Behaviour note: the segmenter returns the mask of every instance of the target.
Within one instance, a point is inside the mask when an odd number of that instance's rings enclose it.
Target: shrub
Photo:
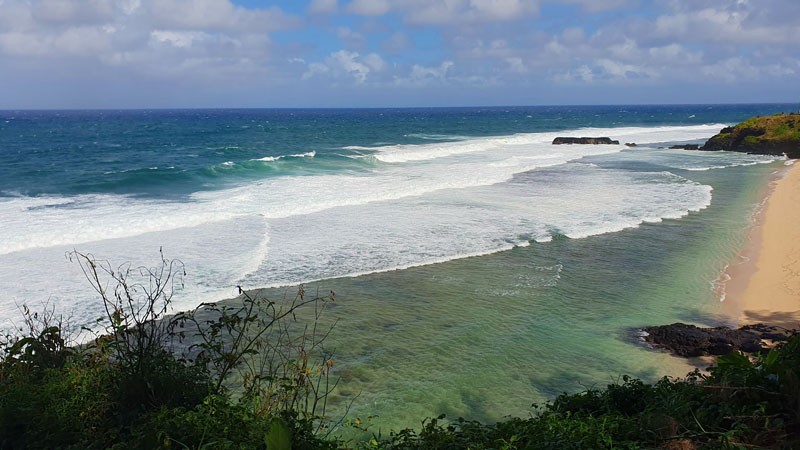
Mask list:
[[[204,305],[193,311],[168,317],[172,295],[184,274],[182,263],[163,258],[157,267],[113,266],[90,255],[74,252],[67,256],[78,264],[103,303],[105,314],[97,323],[99,330],[89,330],[95,339],[80,345],[63,336],[68,329],[47,306],[41,314],[22,307],[26,325],[0,338],[0,449],[33,448],[262,448],[334,448],[335,443],[318,437],[325,398],[334,384],[329,381],[333,355],[323,351],[322,344],[330,329],[321,332],[316,325],[326,301],[334,296],[306,296],[302,288],[293,301],[275,302],[243,292],[235,305]],[[195,358],[175,355],[176,345],[188,340]],[[310,324],[296,324],[296,315],[314,305]],[[228,389],[236,379],[242,384],[236,389]]]

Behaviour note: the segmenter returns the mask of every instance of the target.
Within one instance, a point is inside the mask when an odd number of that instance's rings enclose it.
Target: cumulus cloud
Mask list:
[[[583,11],[588,13],[592,13],[616,9],[628,6],[634,1],[630,0],[601,0],[603,1],[595,0],[562,0],[562,3],[580,5]]]
[[[26,66],[39,62],[47,67],[51,64],[62,64],[68,58],[80,58],[85,72],[93,73],[92,66],[127,67],[134,73],[160,78],[185,76],[212,79],[223,74],[237,78],[252,76],[271,64],[270,56],[273,47],[269,32],[299,26],[301,20],[274,7],[265,9],[249,9],[235,5],[228,0],[125,0],[114,2],[107,0],[44,0],[33,2],[22,0],[0,0],[0,70],[11,71],[13,60],[2,61],[3,57],[27,60]]]
[[[344,7],[347,12],[363,16],[383,16],[390,13],[398,14],[408,23],[422,25],[431,25],[498,22],[520,20],[537,13],[538,9],[538,0],[352,0]]]
[[[41,0],[32,5],[32,12],[34,17],[44,22],[59,24],[82,25],[102,23],[111,19],[113,15],[114,9],[113,3],[109,0],[88,0],[80,2],[65,0]]]
[[[378,16],[383,15],[390,11],[391,6],[388,0],[352,0],[346,7],[347,11],[355,14],[367,16]]]
[[[796,36],[800,35],[800,22],[794,21],[782,24],[778,22],[761,20],[760,3],[751,5],[744,2],[726,7],[711,7],[693,10],[684,10],[674,13],[663,14],[656,19],[654,25],[654,35],[663,38],[678,38],[693,41],[698,41],[753,45],[754,44],[796,44]]]
[[[266,9],[248,9],[240,6],[236,6],[228,0],[151,0],[149,9],[156,24],[167,28],[212,30],[219,31],[235,31],[268,32],[295,27],[299,25],[299,20],[285,13],[281,9],[274,6]]]
[[[793,0],[660,0],[656,2],[625,0],[307,0],[301,9],[306,17],[293,15],[276,6],[247,7],[230,0],[0,0],[0,80],[27,80],[25,74],[73,70],[75,79],[116,69],[130,79],[133,93],[140,82],[194,82],[212,84],[224,79],[227,86],[279,86],[282,90],[303,89],[311,82],[315,87],[336,86],[419,89],[474,87],[485,90],[490,87],[551,86],[559,84],[632,86],[650,83],[739,82],[788,85],[800,72],[800,2]]]
[[[307,9],[310,14],[332,14],[338,12],[338,4],[337,0],[312,0]]]
[[[538,13],[538,2],[534,0],[406,0],[398,2],[397,9],[403,14],[406,21],[413,24],[456,24],[497,22],[521,20]]]
[[[349,48],[360,48],[364,46],[366,42],[365,36],[360,33],[355,31],[348,27],[338,27],[336,30],[336,34],[339,39]]]
[[[394,84],[402,86],[423,86],[438,82],[443,82],[447,77],[450,70],[455,64],[451,61],[447,60],[442,62],[439,66],[431,66],[413,65],[410,72],[406,77],[395,77]]]
[[[330,54],[323,63],[317,62],[309,64],[307,69],[302,76],[303,80],[321,76],[328,76],[338,79],[348,79],[358,84],[364,84],[370,75],[381,72],[385,69],[386,64],[379,54],[371,53],[362,57],[358,52],[344,50],[340,50]]]
[[[395,32],[387,39],[383,42],[381,46],[383,51],[391,53],[397,53],[402,52],[412,47],[412,42],[405,33],[401,32]]]

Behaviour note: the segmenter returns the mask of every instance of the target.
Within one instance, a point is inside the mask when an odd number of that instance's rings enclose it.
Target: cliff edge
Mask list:
[[[791,113],[751,118],[733,127],[727,127],[721,130],[720,133],[709,139],[701,150],[721,150],[771,155],[784,155],[793,159],[800,158],[800,113]]]

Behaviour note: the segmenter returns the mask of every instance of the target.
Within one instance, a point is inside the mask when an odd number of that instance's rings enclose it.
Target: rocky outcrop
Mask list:
[[[674,354],[685,357],[695,357],[709,355],[723,355],[736,351],[751,352],[760,352],[766,350],[765,341],[775,342],[788,340],[791,332],[783,328],[763,324],[747,325],[737,329],[731,329],[726,327],[704,328],[681,323],[676,323],[669,325],[642,328],[645,333],[644,340],[655,347],[667,349]]]
[[[620,141],[612,140],[608,137],[557,137],[553,140],[552,144],[556,145],[565,144],[590,144],[594,145],[601,144],[609,144],[618,145]]]
[[[779,156],[785,154],[790,158],[800,158],[800,114],[793,113],[761,117],[754,117],[733,127],[725,127],[716,135],[707,141],[701,150],[723,150],[758,154],[775,155]]]
[[[698,150],[700,146],[701,145],[695,144],[685,144],[681,145],[674,145],[669,147],[669,149],[675,149],[694,150]]]

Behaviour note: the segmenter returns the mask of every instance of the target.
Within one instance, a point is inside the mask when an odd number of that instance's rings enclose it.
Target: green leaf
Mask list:
[[[763,366],[768,370],[773,366],[778,359],[779,355],[779,353],[774,346],[769,352],[765,358],[764,361]]]
[[[283,420],[277,418],[273,420],[269,431],[265,437],[265,442],[268,450],[291,450],[292,446],[291,442],[291,431]]]

